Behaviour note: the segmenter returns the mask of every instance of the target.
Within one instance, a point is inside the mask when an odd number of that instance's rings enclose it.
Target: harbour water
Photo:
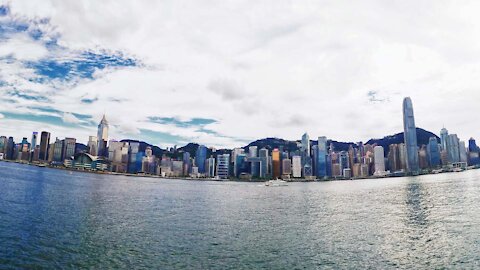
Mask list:
[[[376,268],[380,269],[397,268],[480,268],[480,170],[413,177],[307,183],[292,183],[284,187],[266,187],[256,183],[189,181],[88,174],[0,162],[0,268],[84,268],[103,269],[107,268],[194,269],[247,269]]]

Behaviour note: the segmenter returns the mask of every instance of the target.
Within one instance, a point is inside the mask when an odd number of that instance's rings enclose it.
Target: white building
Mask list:
[[[300,178],[302,175],[302,171],[301,156],[293,156],[292,159],[292,176],[295,178]]]
[[[374,175],[384,175],[385,173],[385,167],[384,148],[381,146],[375,146],[374,149],[374,160],[375,170]]]

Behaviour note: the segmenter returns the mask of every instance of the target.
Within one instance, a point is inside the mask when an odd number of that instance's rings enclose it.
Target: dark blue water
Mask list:
[[[249,183],[183,181],[73,173],[57,170],[0,162],[0,268],[84,268],[103,269],[107,268],[202,269],[252,269],[257,268],[278,269],[345,268],[480,268],[480,171],[425,176],[413,178],[406,178],[310,183],[293,183],[287,187],[269,188]]]

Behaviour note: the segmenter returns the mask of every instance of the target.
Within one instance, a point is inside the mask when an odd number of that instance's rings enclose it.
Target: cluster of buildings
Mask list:
[[[323,135],[316,140],[311,140],[306,132],[298,142],[295,150],[285,151],[282,146],[257,148],[254,144],[248,147],[220,151],[200,145],[192,152],[174,149],[157,157],[153,153],[152,147],[138,142],[117,141],[108,139],[109,124],[104,115],[98,126],[97,136],[90,136],[86,148],[79,148],[75,138],[56,139],[51,143],[50,132],[42,131],[39,138],[37,132],[33,132],[30,143],[25,137],[20,143],[15,143],[12,137],[0,136],[0,159],[20,161],[85,170],[123,173],[157,175],[165,177],[199,177],[223,179],[303,179],[307,180],[340,179],[412,175],[448,168],[465,168],[469,166],[478,166],[480,162],[479,154],[480,150],[474,139],[470,139],[467,146],[454,134],[450,134],[444,127],[440,132],[440,140],[435,136],[430,138],[428,144],[418,146],[412,102],[409,98],[404,98],[403,107],[404,142],[396,144],[390,144],[387,149],[380,145],[372,144],[350,144],[348,150],[336,151],[333,144]]]

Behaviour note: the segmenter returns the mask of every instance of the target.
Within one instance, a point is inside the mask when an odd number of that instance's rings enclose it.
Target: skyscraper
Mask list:
[[[105,114],[104,114],[98,126],[97,139],[98,140],[97,153],[100,156],[105,156],[107,155],[106,150],[108,138],[108,134],[109,126],[108,122],[106,119]]]
[[[327,176],[327,138],[323,136],[322,136],[318,138],[318,155],[317,159],[316,170],[317,170],[316,175],[319,179],[324,178]]]
[[[45,131],[42,131],[41,134],[40,149],[39,156],[39,160],[46,161],[47,161],[48,155],[48,149],[50,142],[50,133]]]
[[[305,133],[302,137],[302,157],[304,158],[308,156],[310,156],[310,141],[308,133]]]
[[[229,174],[230,168],[229,170],[230,155],[228,154],[217,155],[217,176],[221,179],[227,179],[229,178]]]
[[[381,146],[375,146],[374,149],[374,158],[375,170],[374,174],[377,175],[381,175],[385,173],[385,167],[384,148]]]
[[[416,174],[419,172],[418,155],[417,137],[415,124],[413,107],[411,99],[408,97],[406,97],[403,102],[403,111],[404,133],[404,140],[406,148],[407,167],[407,171],[411,173]]]
[[[428,155],[429,163],[430,167],[434,167],[433,168],[440,166],[440,153],[437,138],[435,137],[430,137],[427,151]]]
[[[202,174],[205,174],[206,172],[206,166],[207,148],[203,145],[199,145],[197,149],[195,159],[195,163],[198,168],[198,172]]]
[[[446,128],[442,128],[440,132],[440,134],[442,150],[446,150],[447,152],[448,146],[448,130]]]
[[[32,152],[33,152],[36,146],[37,142],[38,132],[33,132],[32,135],[30,150]]]
[[[277,179],[280,178],[281,171],[280,164],[280,153],[278,149],[276,147],[272,152],[272,165],[273,169],[272,174],[273,172],[273,179]]]

